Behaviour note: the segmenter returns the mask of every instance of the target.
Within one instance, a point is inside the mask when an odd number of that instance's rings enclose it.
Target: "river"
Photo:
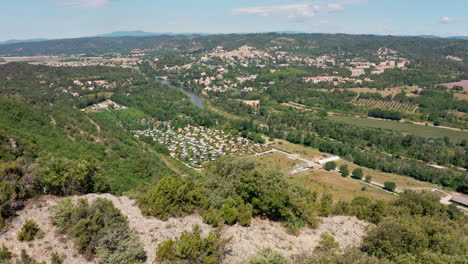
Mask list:
[[[189,91],[185,89],[182,87],[176,86],[169,82],[168,80],[156,79],[157,80],[164,84],[174,87],[178,89],[188,96],[193,104],[199,108],[201,109],[205,109],[203,103],[203,99],[191,91]]]

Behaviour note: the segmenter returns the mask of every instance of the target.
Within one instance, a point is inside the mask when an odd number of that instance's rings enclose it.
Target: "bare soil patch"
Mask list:
[[[285,228],[280,223],[258,218],[253,219],[251,227],[231,226],[225,226],[222,231],[224,237],[231,237],[232,241],[228,246],[229,253],[225,263],[239,261],[263,248],[270,247],[288,256],[305,252],[312,252],[317,245],[323,232],[328,232],[333,235],[342,247],[359,245],[364,234],[369,224],[352,217],[344,216],[323,218],[323,222],[317,229],[303,228],[299,236],[288,234]],[[50,256],[53,250],[66,257],[64,263],[78,264],[85,263],[96,263],[92,261],[87,261],[77,252],[72,242],[64,236],[58,234],[57,230],[50,221],[48,208],[58,202],[61,198],[45,196],[38,199],[29,201],[24,209],[20,211],[7,232],[0,235],[0,245],[5,244],[14,254],[19,255],[23,248],[38,261],[50,261]],[[156,218],[143,216],[135,201],[125,196],[119,197],[108,194],[99,195],[95,194],[81,196],[74,196],[73,199],[85,198],[92,201],[98,198],[105,198],[111,200],[114,204],[128,219],[130,228],[140,237],[148,256],[147,263],[153,263],[157,245],[164,240],[177,237],[185,230],[191,230],[193,225],[199,225],[205,235],[213,228],[203,223],[201,216],[195,214],[181,218],[171,218],[167,221],[162,221]],[[16,235],[25,221],[30,219],[35,220],[44,232],[44,237],[31,242],[19,242]]]

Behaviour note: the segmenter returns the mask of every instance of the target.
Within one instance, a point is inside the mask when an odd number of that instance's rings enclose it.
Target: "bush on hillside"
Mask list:
[[[142,245],[137,237],[131,233],[128,226],[126,217],[115,207],[112,202],[106,199],[98,198],[90,205],[86,199],[81,199],[75,204],[69,199],[63,199],[57,205],[50,207],[50,216],[52,223],[56,225],[62,233],[66,234],[73,239],[80,253],[89,259],[97,258],[100,263],[144,263],[146,260],[146,255]]]
[[[22,248],[20,256],[20,260],[16,262],[18,263],[16,264],[45,264],[45,262],[39,262],[37,261],[27,254],[27,252],[23,249]]]
[[[329,233],[325,232],[320,235],[321,240],[320,240],[319,244],[315,249],[316,252],[325,253],[333,251],[339,248],[339,244],[335,241],[334,237]]]
[[[221,263],[226,254],[226,245],[229,243],[230,239],[222,239],[221,237],[220,230],[216,229],[211,231],[207,237],[203,238],[201,237],[202,229],[196,224],[191,232],[185,231],[181,234],[179,238],[167,240],[158,245],[156,253],[156,262],[165,263],[181,263],[204,264],[214,264]]]
[[[192,212],[200,202],[201,196],[200,189],[195,187],[195,183],[188,179],[175,176],[165,176],[153,187],[139,197],[139,204],[141,209],[144,214],[155,216],[163,220],[166,220],[170,217],[180,217],[192,213]]]
[[[259,251],[259,252],[240,263],[251,264],[287,264],[289,263],[288,259],[276,251],[270,248],[266,248]]]
[[[291,263],[298,264],[378,264],[394,264],[389,261],[384,259],[380,259],[366,254],[355,248],[349,248],[342,252],[338,251],[332,251],[324,253],[311,255],[305,254],[298,255],[293,257],[293,262]]]
[[[38,225],[35,221],[31,220],[27,220],[23,226],[22,227],[18,234],[18,240],[23,241],[32,241],[40,231],[40,229]]]
[[[362,246],[363,251],[380,258],[388,258],[393,260],[400,259],[403,255],[418,257],[425,251],[434,253],[439,255],[458,256],[465,256],[468,251],[468,244],[464,235],[460,230],[464,226],[448,220],[442,222],[440,218],[429,217],[414,216],[410,217],[402,217],[385,219],[372,229],[370,231],[364,239]]]
[[[5,263],[12,258],[12,254],[8,249],[8,248],[3,245],[0,249],[0,263]]]
[[[72,195],[96,192],[96,193],[100,193],[109,191],[109,185],[106,178],[99,174],[95,163],[87,160],[71,160],[60,157],[48,157],[40,160],[40,164],[42,168],[40,181],[46,193],[57,195]]]
[[[221,210],[224,223],[231,224],[243,220],[241,224],[248,225],[251,217],[261,215],[273,220],[282,221],[286,223],[291,227],[308,225],[315,226],[318,222],[316,218],[317,212],[315,203],[316,199],[316,194],[289,182],[285,176],[277,170],[272,169],[260,164],[249,157],[234,158],[233,157],[223,158],[211,164],[208,168],[203,179],[203,183],[207,197],[203,202],[202,216],[206,212],[213,212],[213,210]],[[237,219],[233,220],[237,214]]]

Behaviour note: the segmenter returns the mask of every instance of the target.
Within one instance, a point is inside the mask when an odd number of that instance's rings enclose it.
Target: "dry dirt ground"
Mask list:
[[[342,247],[359,245],[368,225],[368,224],[353,217],[341,216],[323,218],[323,222],[316,230],[307,228],[302,229],[299,236],[294,236],[287,233],[280,223],[270,221],[257,218],[253,219],[251,227],[231,226],[225,226],[222,232],[224,236],[232,239],[228,247],[229,254],[225,263],[237,262],[252,254],[264,248],[270,247],[288,256],[305,252],[311,253],[317,245],[323,232],[328,232],[333,235]],[[6,245],[14,254],[19,255],[22,248],[37,260],[49,263],[51,251],[55,251],[66,257],[64,264],[93,263],[85,260],[75,249],[72,242],[57,233],[57,229],[53,226],[48,218],[48,207],[55,204],[60,198],[45,196],[38,199],[30,201],[22,211],[20,211],[7,232],[0,235],[0,245]],[[105,198],[111,200],[122,213],[128,217],[129,225],[139,237],[144,246],[148,256],[148,263],[153,263],[156,247],[162,241],[179,236],[185,230],[191,230],[192,226],[198,224],[202,229],[205,236],[212,228],[204,223],[199,215],[193,215],[181,218],[172,218],[167,221],[162,221],[153,217],[143,216],[135,201],[125,196],[119,197],[107,194],[100,195],[90,194],[72,199],[85,198],[91,201],[97,198]],[[18,242],[17,234],[24,222],[30,219],[35,220],[44,232],[44,236],[32,242]]]

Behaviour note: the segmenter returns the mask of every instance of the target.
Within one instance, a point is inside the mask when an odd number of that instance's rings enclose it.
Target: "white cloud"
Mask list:
[[[453,23],[462,22],[462,21],[463,20],[454,18],[448,17],[442,17],[439,21],[440,23],[445,24],[449,24]]]
[[[363,4],[368,2],[368,0],[320,0],[322,1],[305,2],[301,2],[282,5],[238,8],[232,10],[234,14],[241,14],[258,16],[265,17],[276,17],[285,18],[289,20],[301,21],[313,17],[320,12],[335,12],[344,10],[346,6],[359,4]]]
[[[284,17],[291,20],[300,20],[312,17],[319,11],[320,7],[319,5],[308,3],[297,3],[293,4],[281,5],[271,6],[255,7],[239,8],[232,10],[236,14],[242,14],[255,15],[264,17],[275,16],[279,16]]]
[[[108,7],[112,0],[57,0],[58,5],[67,6],[84,7],[89,8],[101,8]]]

